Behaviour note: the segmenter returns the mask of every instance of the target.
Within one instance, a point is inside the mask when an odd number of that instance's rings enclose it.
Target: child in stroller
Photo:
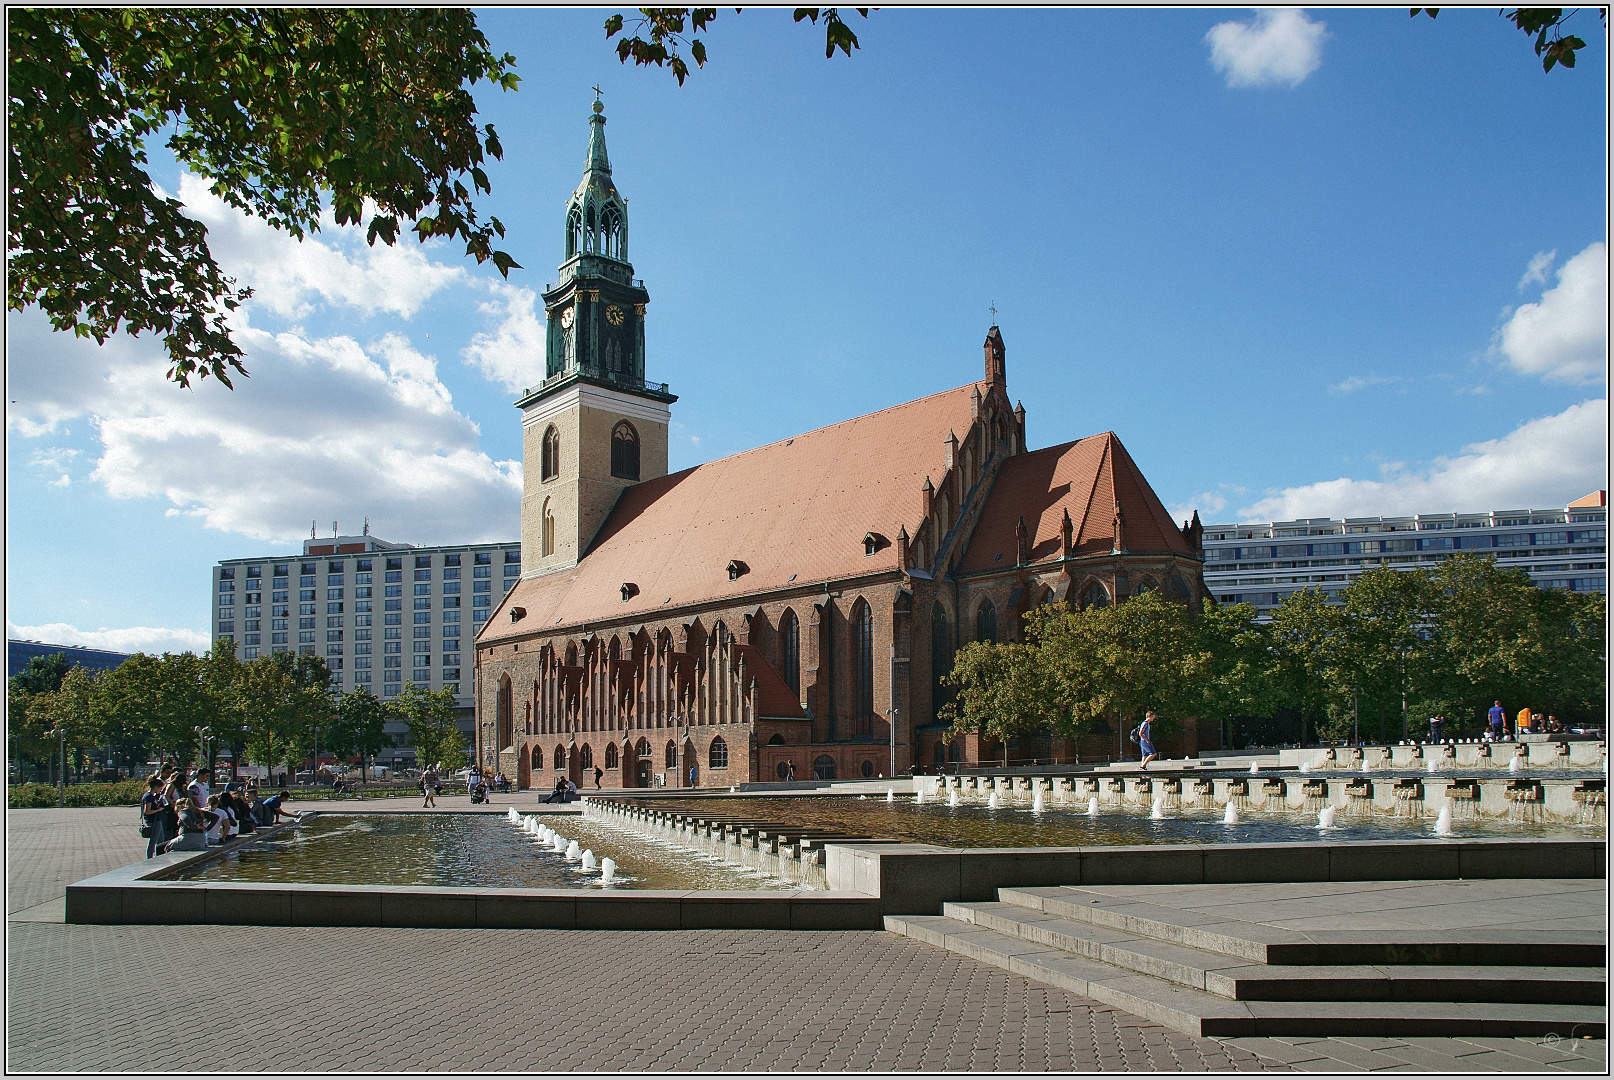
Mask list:
[[[471,804],[486,803],[489,801],[488,792],[488,788],[485,782],[479,782],[470,790],[470,800]]]

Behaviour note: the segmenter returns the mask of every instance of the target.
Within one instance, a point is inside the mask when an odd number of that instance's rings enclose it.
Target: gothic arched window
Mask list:
[[[553,768],[557,771],[564,770],[566,766],[565,749],[561,745],[555,748],[553,759]]]
[[[593,768],[593,754],[591,746],[585,743],[580,752],[580,765],[583,770],[588,770]]]
[[[541,480],[547,481],[557,476],[559,470],[560,440],[557,427],[550,425],[543,436],[541,452]]]
[[[1109,598],[1107,591],[1101,583],[1094,581],[1086,588],[1081,597],[1080,604],[1082,608],[1102,608],[1108,606]]]
[[[498,747],[504,748],[513,744],[513,705],[512,686],[509,677],[506,673],[499,680],[496,699],[496,742]]]
[[[610,769],[614,769],[618,767],[618,751],[614,743],[607,746],[605,756],[605,768]]]
[[[726,743],[722,737],[718,736],[713,739],[709,751],[709,768],[713,770],[727,769],[728,764],[728,751]]]
[[[640,447],[637,433],[633,426],[625,420],[616,425],[612,434],[611,457],[611,474],[615,477],[637,481],[640,476]]]
[[[851,616],[856,678],[856,715],[860,720],[872,717],[874,710],[873,641],[872,610],[866,601],[859,599],[854,606]]]
[[[649,760],[652,756],[652,751],[647,739],[641,738],[636,745],[635,753],[638,758]]]
[[[549,498],[546,498],[542,507],[541,524],[541,557],[547,557],[553,555],[555,550],[555,521]]]
[[[793,610],[787,609],[781,617],[779,631],[781,667],[781,674],[786,684],[799,699],[800,692],[800,654],[799,623]]]
[[[665,767],[670,770],[676,770],[678,762],[677,749],[673,742],[669,741],[666,745],[665,752]]]
[[[997,639],[997,624],[995,608],[990,600],[984,600],[977,612],[976,641],[996,643]]]
[[[942,683],[942,679],[950,672],[953,658],[952,638],[944,607],[938,602],[934,605],[932,619],[932,662],[933,708],[939,710],[951,697],[951,689]]]

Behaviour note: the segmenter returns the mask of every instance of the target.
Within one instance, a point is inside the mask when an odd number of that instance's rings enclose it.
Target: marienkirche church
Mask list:
[[[987,330],[980,377],[963,385],[669,475],[670,389],[646,380],[644,323],[649,295],[629,262],[627,207],[611,177],[601,104],[594,103],[584,176],[567,205],[563,261],[556,286],[544,295],[548,327],[545,377],[518,400],[524,432],[525,486],[521,510],[522,576],[476,637],[477,757],[528,787],[549,787],[562,774],[590,787],[597,767],[607,788],[690,785],[720,787],[756,781],[887,776],[942,763],[1075,754],[1069,741],[1040,739],[1007,748],[973,735],[949,741],[936,716],[955,649],[965,641],[1014,639],[1023,613],[1037,604],[1108,605],[1151,588],[1197,608],[1204,595],[1199,523],[1176,525],[1113,432],[1033,451],[1025,446],[1025,410],[1010,399],[1005,342],[996,325]]]

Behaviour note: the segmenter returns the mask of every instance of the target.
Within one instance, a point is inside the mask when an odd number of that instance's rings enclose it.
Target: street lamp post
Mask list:
[[[209,771],[211,780],[212,763],[210,751],[212,741],[212,730],[210,726],[197,726],[192,728],[198,736],[202,758],[202,766]]]
[[[66,729],[58,727],[44,733],[48,737],[60,737],[60,754],[61,770],[58,781],[59,808],[65,807],[65,743]]]

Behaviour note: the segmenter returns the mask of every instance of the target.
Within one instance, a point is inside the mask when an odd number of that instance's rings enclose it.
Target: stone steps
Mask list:
[[[1252,965],[1247,959],[1111,929],[999,902],[944,905],[944,915],[964,923],[1233,1000],[1300,1001],[1415,1001],[1538,1002],[1556,1004],[1603,1005],[1606,1001],[1606,972],[1603,968],[1446,965]]]
[[[998,902],[947,903],[941,915],[885,917],[885,928],[1102,1002],[1189,1034],[1203,1036],[1461,1036],[1604,1035],[1606,1028],[1606,958],[1601,935],[1593,931],[1495,931],[1467,936],[1441,930],[1299,932],[1139,901],[1136,889],[1126,896],[1075,887],[1000,889]]]
[[[1444,931],[1316,931],[1300,934],[1251,923],[1190,917],[1180,910],[1134,901],[1119,901],[1098,891],[1071,887],[1000,888],[1000,902],[1101,927],[1237,957],[1259,964],[1312,965],[1442,964],[1471,966],[1598,967],[1606,966],[1606,936],[1582,931],[1509,930],[1505,935],[1491,929],[1479,934]]]

